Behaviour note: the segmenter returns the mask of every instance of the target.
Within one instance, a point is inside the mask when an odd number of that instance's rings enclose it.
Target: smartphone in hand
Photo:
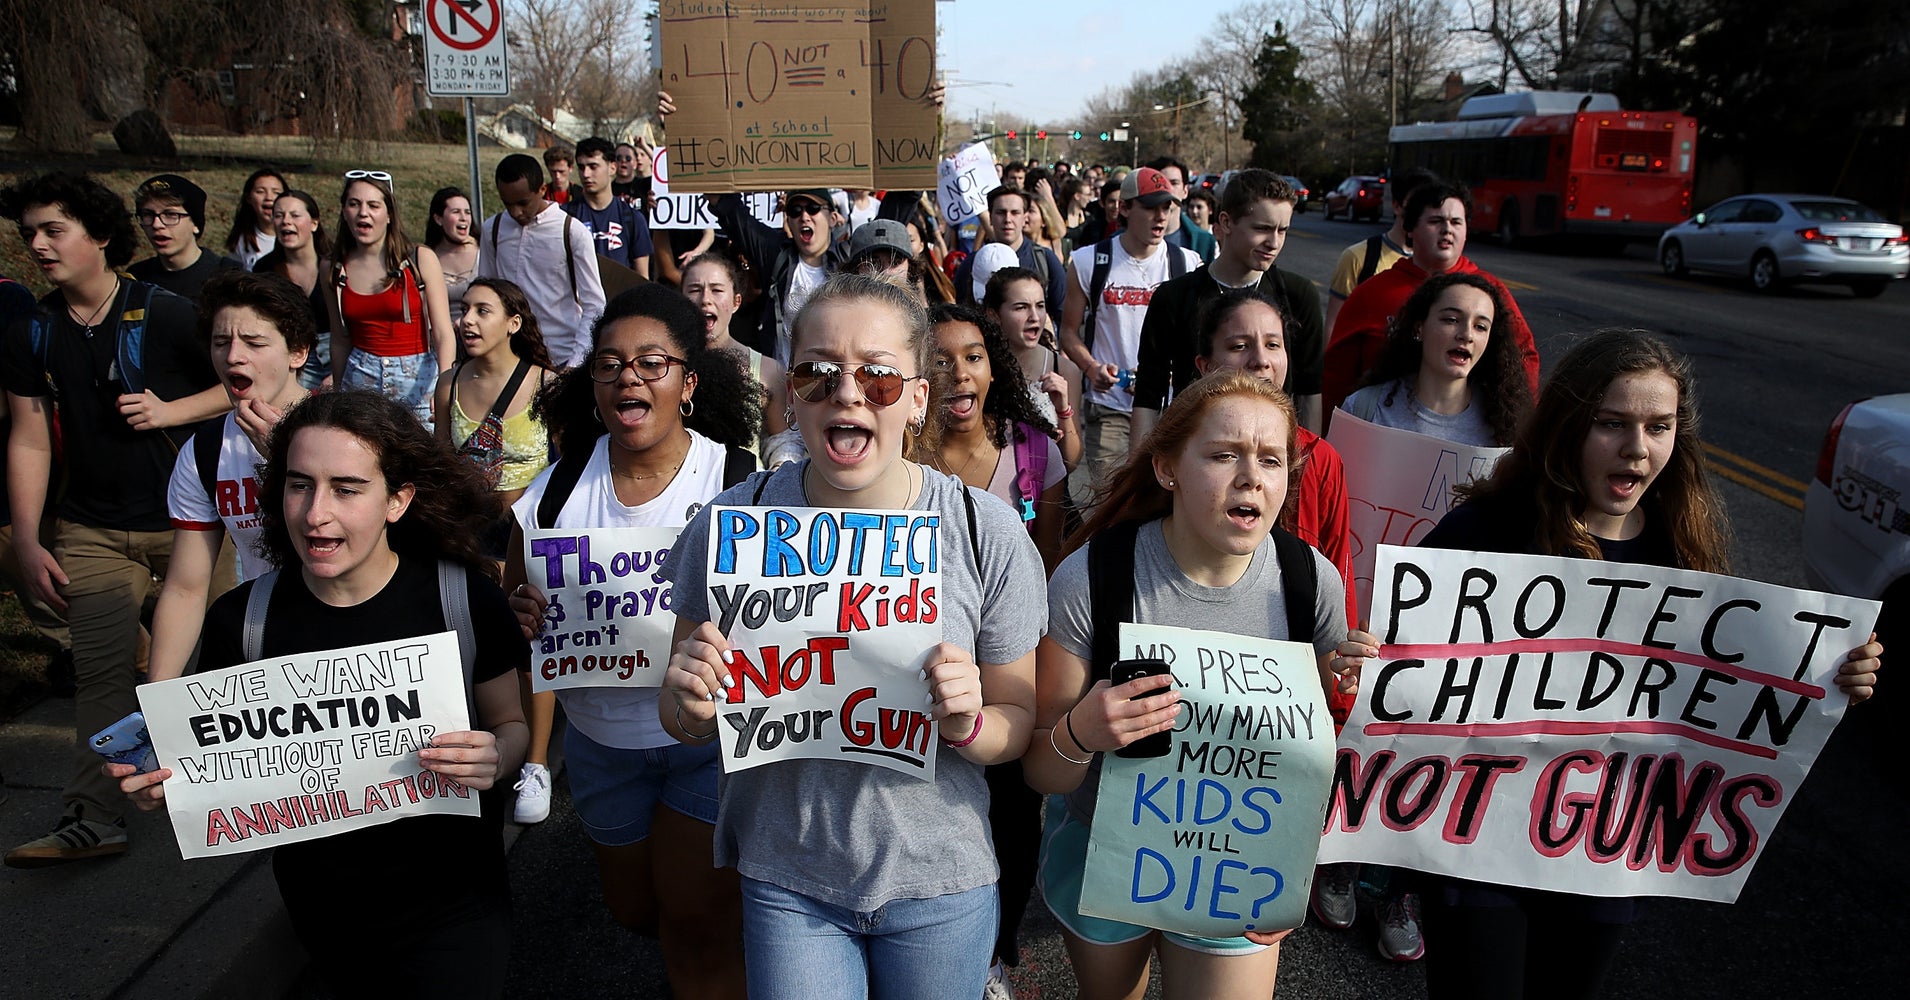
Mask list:
[[[1140,677],[1170,674],[1172,669],[1165,661],[1157,658],[1118,660],[1110,669],[1111,684],[1119,685]],[[1151,758],[1167,756],[1171,748],[1171,730],[1165,730],[1141,738],[1116,751],[1117,755],[1124,758]],[[1139,697],[1151,697],[1160,692],[1156,690]]]
[[[142,713],[136,711],[95,734],[89,741],[90,748],[110,763],[135,765],[137,773],[146,773],[157,770],[159,765]]]

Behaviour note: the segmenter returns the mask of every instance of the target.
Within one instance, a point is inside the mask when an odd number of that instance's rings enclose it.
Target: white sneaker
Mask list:
[[[528,825],[543,822],[549,816],[551,799],[551,777],[548,768],[544,764],[525,763],[521,769],[519,781],[513,786],[517,793],[513,813],[514,822]]]
[[[1006,981],[1004,964],[998,961],[991,965],[988,979],[984,987],[983,1000],[1014,1000],[1014,995]]]

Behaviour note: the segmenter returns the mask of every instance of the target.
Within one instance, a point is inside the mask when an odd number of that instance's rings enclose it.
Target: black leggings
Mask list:
[[[991,838],[1001,872],[999,881],[1000,913],[996,954],[1008,966],[1017,966],[1019,957],[1018,932],[1035,882],[1039,859],[1042,816],[1042,796],[1027,785],[1020,760],[987,766],[985,773],[991,796],[989,815]]]
[[[1629,925],[1593,920],[1583,912],[1583,897],[1543,893],[1517,893],[1515,905],[1474,905],[1441,901],[1436,891],[1422,897],[1427,995],[1432,1000],[1592,1000],[1597,997]]]

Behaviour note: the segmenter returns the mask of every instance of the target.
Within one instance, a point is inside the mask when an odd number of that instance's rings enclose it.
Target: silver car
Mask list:
[[[1806,491],[1803,521],[1803,547],[1806,570],[1817,589],[1881,601],[1884,605],[1877,629],[1886,646],[1902,649],[1910,622],[1910,393],[1880,396],[1851,403],[1833,421],[1823,441],[1815,473]]]
[[[1910,242],[1903,229],[1859,202],[1836,197],[1795,194],[1756,194],[1727,199],[1664,232],[1659,241],[1658,258],[1666,275],[1681,276],[1692,270],[1746,276],[1756,290],[1770,292],[1788,283],[1846,284],[1858,298],[1879,296],[1890,281],[1910,275]]]

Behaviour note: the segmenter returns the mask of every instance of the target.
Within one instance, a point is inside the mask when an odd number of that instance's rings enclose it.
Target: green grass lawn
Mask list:
[[[422,237],[430,198],[442,186],[468,187],[468,158],[464,145],[409,143],[359,144],[316,151],[310,140],[287,137],[175,136],[181,157],[174,161],[140,160],[119,153],[109,134],[95,136],[96,155],[88,159],[65,158],[53,160],[16,148],[12,131],[0,128],[0,177],[7,182],[38,168],[88,170],[129,200],[138,183],[154,174],[172,172],[187,176],[208,192],[207,223],[201,244],[222,251],[245,178],[261,166],[272,166],[286,175],[292,187],[310,192],[322,206],[321,220],[331,232],[338,224],[337,206],[345,171],[353,169],[385,170],[393,175],[401,218],[407,234],[415,240]],[[48,288],[29,260],[13,226],[7,224],[0,239],[0,273],[21,280],[42,294]],[[497,162],[514,150],[480,146],[480,172],[488,213],[497,207],[492,174]],[[143,241],[135,259],[151,255]]]

